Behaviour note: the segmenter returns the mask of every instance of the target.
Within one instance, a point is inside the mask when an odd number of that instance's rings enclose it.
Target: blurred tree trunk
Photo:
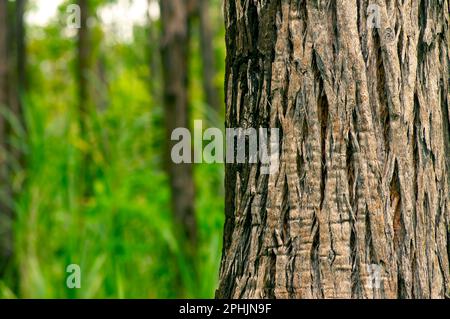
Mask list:
[[[78,104],[80,136],[84,142],[83,145],[80,171],[81,185],[81,192],[83,197],[89,197],[92,192],[91,186],[90,165],[92,164],[91,147],[89,132],[89,116],[94,104],[93,92],[93,87],[90,82],[91,74],[93,70],[91,34],[88,22],[91,12],[91,5],[90,0],[78,0],[78,4],[80,8],[80,27],[78,30],[78,66],[77,70],[78,74]]]
[[[10,105],[12,113],[20,126],[20,131],[12,133],[18,142],[16,146],[11,148],[14,164],[16,171],[23,170],[26,164],[24,150],[22,145],[23,141],[26,137],[26,127],[23,110],[23,103],[27,87],[26,62],[26,43],[24,17],[26,0],[16,0],[14,4],[11,16],[16,17],[10,21],[10,38],[8,42],[10,45],[10,69],[11,80],[15,84],[10,86]],[[23,179],[20,184],[23,185]]]
[[[260,165],[226,165],[226,219],[218,298],[443,298],[450,288],[449,261],[449,161],[450,148],[449,127],[449,1],[424,1],[300,1],[294,5],[287,1],[242,1],[225,0],[227,58],[226,81],[226,127],[276,127],[280,129],[280,167],[274,175],[259,174]],[[368,12],[370,2],[375,5],[380,18],[378,28],[371,27]]]
[[[91,102],[89,82],[89,74],[92,70],[91,53],[91,35],[88,25],[88,19],[90,15],[90,9],[89,0],[79,0],[78,4],[80,8],[80,27],[78,30],[78,71],[79,109],[81,117],[81,127],[85,127],[84,118],[88,112],[89,103]]]
[[[0,0],[0,106],[2,110],[0,117],[0,278],[5,273],[14,251],[12,225],[14,214],[14,197],[20,192],[23,180],[15,178],[23,175],[24,164],[24,155],[21,143],[22,143],[26,129],[23,114],[22,98],[26,85],[26,71],[25,32],[24,19],[23,21],[26,0],[18,0],[13,3],[4,0]],[[5,114],[13,117],[18,126],[14,126],[6,119]],[[15,281],[16,272],[9,269],[11,278]],[[18,185],[14,190],[13,184]],[[18,284],[13,281],[13,285]]]
[[[9,110],[19,126],[11,127],[9,134],[15,141],[10,144],[11,164],[14,168],[14,172],[18,172],[24,167],[25,163],[24,152],[22,143],[25,136],[26,128],[23,111],[23,100],[26,88],[26,57],[25,34],[24,16],[26,0],[17,0],[14,2],[9,2],[8,9],[8,34],[7,38],[8,62],[8,77]]]
[[[182,231],[183,237],[188,240],[191,250],[196,246],[197,230],[194,206],[194,191],[193,168],[191,163],[175,164],[172,160],[170,154],[174,143],[171,139],[172,131],[176,128],[189,128],[188,95],[188,56],[189,42],[188,19],[188,8],[185,0],[164,0],[160,2],[161,8],[161,20],[163,30],[161,44],[161,54],[163,69],[165,122],[168,145],[166,151],[166,160],[170,183],[172,198],[172,207],[175,219]]]
[[[26,36],[24,18],[25,8],[27,1],[25,0],[16,0],[16,6],[15,10],[16,14],[16,24],[17,54],[17,58],[18,90],[20,95],[25,91],[27,87],[27,83],[26,66],[27,62],[26,53],[26,41],[25,43]]]
[[[1,279],[4,275],[11,258],[13,252],[12,231],[12,218],[13,214],[12,205],[12,191],[11,186],[10,171],[8,139],[8,125],[6,119],[3,114],[9,106],[9,76],[10,70],[9,65],[9,49],[8,40],[9,36],[8,9],[8,0],[0,0],[0,107],[2,110],[0,113],[0,277]]]
[[[154,80],[159,78],[161,72],[160,59],[160,45],[158,42],[159,38],[158,29],[156,21],[153,21],[149,11],[148,14],[148,19],[147,56],[149,64],[150,72],[150,79],[149,84],[152,100],[160,100],[160,88],[158,85],[158,81]],[[156,4],[158,0],[148,0],[148,7],[150,8],[156,1]]]
[[[109,102],[108,99],[108,93],[109,87],[107,72],[106,58],[104,54],[100,53],[97,59],[96,66],[96,71],[98,83],[96,87],[95,97],[96,99],[95,103],[99,112],[103,112],[107,110]]]
[[[214,36],[210,20],[209,3],[207,0],[188,0],[188,21],[190,28],[194,23],[194,21],[198,19],[199,23],[198,23],[200,38],[200,52],[202,64],[202,83],[206,104],[220,115],[221,113],[222,115],[219,89],[215,84],[215,78],[217,71],[213,43],[214,45]]]
[[[203,70],[202,78],[203,88],[207,104],[220,115],[222,114],[222,104],[220,100],[218,87],[215,84],[215,77],[217,73],[214,50],[214,36],[211,23],[209,1],[207,0],[198,0],[198,9],[200,33],[200,42],[202,62],[202,72]]]

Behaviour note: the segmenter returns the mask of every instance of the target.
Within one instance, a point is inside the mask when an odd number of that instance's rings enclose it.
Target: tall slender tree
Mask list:
[[[175,128],[189,128],[188,93],[188,51],[189,47],[188,10],[187,2],[183,0],[164,0],[160,2],[162,30],[161,48],[163,72],[164,99],[166,135],[168,142],[166,152],[166,159],[172,197],[172,207],[175,218],[183,236],[188,241],[191,250],[196,245],[197,235],[197,230],[194,205],[194,185],[192,164],[187,163],[175,164],[171,159],[170,153],[174,143],[171,139],[171,134]]]
[[[7,39],[8,61],[9,70],[8,72],[10,85],[9,86],[9,104],[11,112],[22,126],[24,127],[22,109],[22,99],[26,86],[26,59],[25,36],[24,13],[26,2],[25,0],[17,0],[8,4],[8,28]],[[23,156],[19,154],[20,150],[13,150],[16,159],[17,159]]]
[[[81,191],[83,197],[89,197],[92,191],[91,184],[91,173],[92,156],[90,146],[89,116],[93,109],[94,103],[93,90],[94,88],[90,80],[92,77],[93,68],[92,51],[92,37],[88,23],[91,15],[92,4],[90,0],[78,0],[78,4],[80,9],[80,26],[78,30],[78,40],[77,44],[78,52],[77,78],[78,86],[78,110],[80,134],[82,140],[85,141],[86,148],[82,150],[82,155],[80,167]]]
[[[260,175],[260,165],[229,164],[226,168],[226,221],[218,297],[250,298],[443,298],[450,288],[449,259],[450,220],[449,165],[450,144],[449,131],[449,1],[407,1],[358,0],[316,1],[243,1],[225,0],[227,60],[226,77],[226,127],[267,127],[280,129],[280,164],[276,174]]]
[[[27,88],[27,81],[26,66],[27,62],[26,55],[26,39],[24,17],[26,0],[17,0],[12,4],[10,16],[15,18],[10,21],[9,31],[11,30],[8,42],[10,45],[9,63],[10,67],[10,82],[14,84],[10,86],[10,95],[9,102],[12,114],[19,125],[18,127],[19,131],[15,132],[11,132],[15,137],[18,142],[15,147],[10,148],[16,170],[24,170],[26,165],[25,160],[25,154],[22,146],[26,137],[26,125],[24,115],[24,100]],[[18,190],[14,190],[16,193]]]
[[[220,115],[222,114],[222,105],[220,98],[219,90],[215,83],[215,79],[217,72],[214,49],[214,33],[212,27],[210,13],[210,1],[206,0],[197,0],[197,10],[199,19],[200,39],[200,48],[202,64],[202,77],[203,89],[206,101],[209,106]]]
[[[79,101],[79,111],[81,115],[81,123],[83,118],[88,112],[88,108],[90,100],[89,73],[92,69],[91,54],[91,36],[88,24],[88,20],[90,15],[90,0],[79,0],[78,4],[80,9],[80,27],[78,30],[78,79]]]
[[[9,31],[8,14],[8,0],[0,0],[0,107],[2,111],[0,113],[0,278],[4,276],[6,270],[11,258],[13,249],[12,246],[12,217],[13,213],[12,206],[12,193],[10,175],[10,166],[8,162],[7,122],[4,115],[9,104],[9,88],[8,84],[9,78],[8,35]]]
[[[158,26],[157,21],[153,19],[150,11],[159,0],[147,0],[148,7],[149,9],[147,15],[148,27],[147,42],[147,56],[149,64],[150,72],[150,80],[149,86],[152,99],[160,99],[160,90],[158,85],[158,81],[153,80],[161,76],[160,49],[160,44],[158,40],[160,39]]]
[[[25,26],[24,17],[25,9],[27,2],[26,0],[16,0],[15,12],[16,24],[15,22],[16,28],[17,66],[18,90],[20,94],[26,91],[27,85],[27,81],[26,66],[27,62],[26,47],[26,30]]]
[[[26,76],[25,75],[25,31],[24,22],[25,0],[19,0],[13,3],[1,0],[0,5],[0,123],[0,278],[8,271],[13,281],[11,288],[16,289],[16,272],[9,268],[14,252],[13,237],[14,201],[20,190],[12,187],[16,173],[24,169],[24,154],[19,142],[24,137],[25,123],[23,112],[22,97],[24,93]],[[18,125],[10,125],[12,117]]]

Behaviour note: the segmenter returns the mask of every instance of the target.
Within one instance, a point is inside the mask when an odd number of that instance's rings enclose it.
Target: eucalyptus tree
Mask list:
[[[315,1],[225,0],[226,46],[226,127],[279,127],[280,133],[280,169],[272,175],[260,174],[260,165],[227,164],[226,169],[226,220],[218,297],[259,298],[443,298],[450,288],[449,261],[449,160],[450,148],[449,125],[449,1],[375,1],[361,0]]]

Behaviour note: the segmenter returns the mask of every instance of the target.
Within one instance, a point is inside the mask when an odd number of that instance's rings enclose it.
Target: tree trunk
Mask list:
[[[26,62],[26,47],[25,28],[24,17],[26,0],[16,0],[14,4],[11,16],[16,18],[10,20],[10,36],[8,42],[10,44],[9,63],[11,68],[9,82],[14,84],[10,86],[10,106],[12,113],[17,121],[20,125],[21,132],[10,132],[16,136],[17,140],[23,143],[27,129],[24,116],[23,102],[27,87]],[[11,147],[11,152],[14,165],[18,169],[24,169],[26,164],[24,150],[19,143],[18,147]],[[16,188],[13,192],[13,197],[21,190]],[[22,180],[21,186],[24,185]]]
[[[8,5],[8,0],[0,0],[0,108],[3,110],[0,113],[0,279],[4,276],[11,258],[13,249],[12,244],[12,193],[10,177],[10,166],[8,162],[8,153],[7,131],[8,131],[6,119],[3,114],[9,106],[9,71],[8,40],[9,24],[7,19]]]
[[[87,109],[90,101],[89,74],[92,70],[91,55],[91,37],[88,25],[88,20],[90,13],[89,0],[79,0],[78,4],[80,8],[80,27],[78,31],[78,80],[79,88],[78,86],[79,94],[79,110],[82,115],[85,115],[88,111]]]
[[[81,190],[81,196],[87,198],[92,194],[91,171],[92,157],[90,148],[91,146],[89,132],[89,116],[92,111],[94,103],[93,90],[93,86],[90,80],[93,69],[92,55],[91,34],[90,29],[88,25],[88,21],[91,14],[91,5],[90,0],[78,0],[78,4],[80,8],[80,27],[78,30],[78,66],[77,70],[78,74],[77,78],[78,84],[78,106],[79,126],[81,139],[85,142],[86,148],[82,150],[82,154],[80,166]]]
[[[172,207],[176,221],[181,229],[183,235],[190,244],[191,248],[195,247],[197,234],[194,206],[194,185],[192,164],[174,164],[170,156],[175,141],[171,141],[171,134],[175,128],[189,128],[188,97],[188,50],[189,46],[188,9],[185,0],[164,0],[160,2],[161,8],[161,19],[163,31],[161,47],[163,71],[164,100],[167,141],[166,160],[172,196]]]
[[[159,78],[161,74],[160,51],[160,43],[158,43],[159,38],[157,22],[152,19],[154,19],[150,14],[150,10],[148,10],[148,30],[147,56],[149,65],[150,73],[150,79],[155,79]],[[149,80],[149,86],[152,99],[157,100],[161,100],[160,88],[160,84],[154,80]],[[149,9],[157,0],[147,0]]]
[[[0,107],[2,111],[0,115],[0,279],[8,272],[10,288],[17,289],[17,272],[10,267],[14,253],[13,236],[14,202],[14,198],[21,191],[21,186],[13,188],[13,183],[16,173],[23,169],[25,165],[23,149],[13,141],[23,141],[26,128],[23,114],[22,97],[25,89],[26,73],[25,59],[26,55],[25,46],[25,29],[24,22],[25,0],[18,0],[13,3],[4,0],[0,0]],[[20,125],[20,131],[7,119],[10,115]]]
[[[7,42],[9,73],[9,102],[12,113],[22,125],[24,124],[22,121],[23,117],[22,110],[22,96],[26,87],[26,58],[25,35],[24,15],[26,2],[25,0],[16,0],[14,3],[9,2],[8,13],[8,31]],[[15,154],[19,152],[18,150],[14,150]]]
[[[215,83],[215,78],[217,71],[215,60],[215,56],[213,48],[214,34],[211,26],[209,10],[208,0],[198,0],[198,9],[200,33],[200,46],[202,62],[202,78],[203,88],[207,104],[220,115],[222,114],[222,104],[219,97],[219,91]]]
[[[226,87],[226,127],[276,127],[280,129],[280,167],[274,175],[260,175],[260,165],[226,165],[226,218],[223,253],[217,297],[249,298],[443,298],[450,288],[449,261],[449,155],[450,151],[449,124],[449,1],[414,0],[406,2],[361,0],[311,1],[256,1],[225,0],[227,58]],[[374,8],[379,13],[378,28],[373,27],[368,14]],[[379,285],[373,283],[376,268]]]
[[[16,0],[16,6],[15,10],[16,16],[16,33],[17,45],[17,67],[18,89],[19,93],[23,93],[27,87],[26,66],[27,62],[26,53],[26,41],[24,17],[26,2],[26,0]]]

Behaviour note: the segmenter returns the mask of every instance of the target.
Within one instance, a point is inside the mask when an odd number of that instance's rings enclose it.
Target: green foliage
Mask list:
[[[20,280],[17,291],[0,280],[0,297],[13,298],[163,298],[189,297],[206,298],[213,297],[217,282],[221,248],[223,220],[223,165],[195,165],[197,219],[199,227],[199,246],[194,270],[188,265],[174,233],[174,224],[170,207],[170,192],[166,175],[163,170],[163,155],[164,132],[162,115],[161,94],[152,94],[159,90],[161,79],[158,72],[149,72],[147,33],[143,28],[136,28],[134,40],[130,43],[106,44],[100,31],[94,38],[97,57],[104,57],[107,83],[103,83],[95,71],[92,75],[98,96],[105,97],[105,107],[94,109],[89,115],[89,141],[82,139],[78,126],[75,74],[76,43],[73,35],[65,35],[58,19],[51,23],[44,28],[34,27],[28,34],[29,75],[31,87],[24,100],[27,133],[22,142],[26,155],[26,169],[15,174],[24,176],[20,193],[15,204],[17,213],[14,229],[16,246],[15,263]],[[202,101],[200,72],[196,70],[200,61],[197,35],[194,34],[191,56],[193,68],[191,85],[193,114],[195,118],[206,118],[209,111]],[[85,199],[80,192],[81,178],[78,174],[83,156],[88,151],[91,155],[93,195]],[[80,264],[82,273],[81,289],[67,289],[66,284],[66,267],[71,264]],[[218,56],[223,56],[223,45],[221,41]],[[150,54],[160,54],[155,47]]]

